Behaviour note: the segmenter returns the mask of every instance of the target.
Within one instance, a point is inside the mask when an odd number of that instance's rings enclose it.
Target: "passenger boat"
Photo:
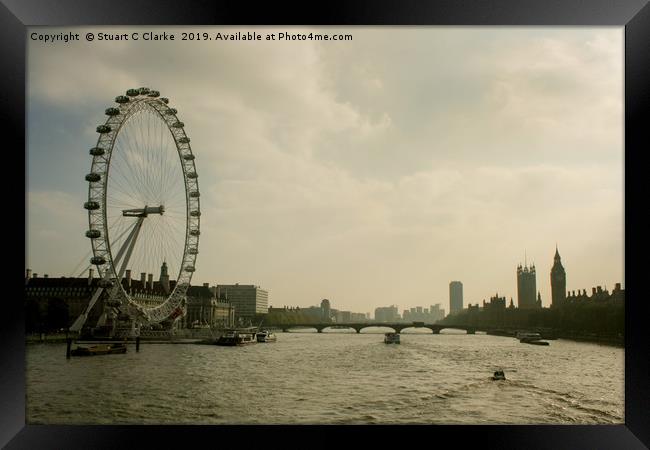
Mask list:
[[[234,330],[230,330],[218,338],[214,345],[227,346],[236,346],[249,344],[256,343],[255,334],[250,332],[242,332]]]
[[[86,347],[78,347],[70,351],[70,356],[91,356],[95,355],[116,354],[121,354],[126,353],[127,349],[126,345],[121,343],[117,344],[101,344],[93,345]]]
[[[389,333],[385,333],[384,342],[384,343],[389,344],[400,344],[400,333],[390,332]]]
[[[268,330],[263,330],[257,333],[256,332],[256,336],[257,342],[264,343],[270,342],[274,342],[277,340],[277,336],[272,332]]]

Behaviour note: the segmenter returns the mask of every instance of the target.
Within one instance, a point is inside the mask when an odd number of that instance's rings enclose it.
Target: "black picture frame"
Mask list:
[[[2,60],[0,115],[6,137],[3,149],[7,158],[16,157],[17,163],[7,161],[9,172],[26,175],[26,160],[18,149],[25,149],[26,26],[119,25],[423,25],[616,26],[625,27],[625,284],[626,291],[625,425],[563,426],[376,426],[370,427],[302,426],[38,426],[25,424],[25,347],[22,279],[24,267],[11,267],[11,286],[18,286],[16,295],[4,294],[5,325],[0,329],[2,358],[0,373],[1,402],[0,443],[8,448],[128,448],[137,447],[182,448],[203,443],[224,444],[234,436],[244,445],[303,445],[317,437],[320,443],[340,444],[361,429],[365,439],[382,440],[394,437],[404,445],[412,445],[416,436],[426,445],[461,445],[469,443],[486,448],[558,449],[643,448],[650,446],[650,387],[649,338],[643,322],[648,318],[647,298],[642,297],[645,241],[643,218],[645,195],[643,153],[648,147],[646,118],[650,109],[650,9],[647,0],[456,0],[434,1],[400,0],[334,1],[293,5],[267,2],[252,6],[246,2],[227,1],[135,0],[128,1],[72,0],[2,0],[0,7],[0,53]],[[5,192],[11,193],[17,184],[4,181]],[[6,227],[6,233],[21,234],[19,221],[14,231]]]

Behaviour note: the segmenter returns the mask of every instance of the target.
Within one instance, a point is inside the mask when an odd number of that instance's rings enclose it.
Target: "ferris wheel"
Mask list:
[[[127,314],[140,324],[156,323],[175,318],[182,314],[185,296],[195,269],[200,233],[200,211],[198,177],[189,138],[175,108],[169,107],[169,100],[156,91],[144,87],[137,89],[130,89],[115,98],[116,105],[105,109],[107,121],[95,129],[99,135],[96,146],[88,151],[92,157],[91,169],[85,178],[88,183],[88,200],[83,207],[88,211],[89,227],[85,234],[90,239],[93,255],[90,262],[97,267],[100,277],[99,286],[85,310],[70,329],[80,330],[93,306],[104,291],[108,291],[108,305]],[[132,269],[144,275],[158,273],[162,262],[171,275],[178,274],[173,288],[167,289],[161,301],[149,304],[123,285],[122,281],[126,271]]]

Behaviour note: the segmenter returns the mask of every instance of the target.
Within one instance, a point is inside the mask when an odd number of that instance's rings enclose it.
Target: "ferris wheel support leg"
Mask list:
[[[87,319],[88,314],[100,296],[104,289],[102,287],[98,287],[86,308],[75,321],[69,330],[75,332],[79,332],[85,323]]]
[[[116,283],[111,292],[110,297],[112,299],[118,291],[120,285],[122,281],[122,277],[125,271],[131,256],[134,248],[140,231],[143,223],[144,217],[139,217],[135,225],[133,230],[120,249],[118,253],[118,258],[122,258],[121,257],[124,250],[128,245],[128,249],[125,257],[120,267],[119,273],[116,276]]]
[[[103,292],[104,288],[100,286],[96,290],[84,311],[83,311],[70,328],[70,331],[79,332],[87,320],[88,315]],[[128,251],[125,263],[127,263],[132,252],[135,241],[134,236],[136,239],[142,224],[143,218],[139,218],[134,227],[134,228],[129,236],[118,252],[116,258],[119,261],[127,247],[131,244]],[[103,278],[104,281],[108,281],[112,274],[110,270],[107,270]],[[125,267],[124,263],[120,272],[120,281]]]
[[[122,277],[127,267],[136,244],[145,216],[140,216],[134,226],[133,230],[123,245],[121,252],[128,244],[128,249],[120,267],[119,271],[116,277],[116,282],[110,294],[109,299],[112,300],[116,298],[119,291],[122,280]],[[129,333],[131,337],[136,336],[136,326],[135,319],[131,313],[131,329]],[[114,323],[114,332],[117,326],[117,319]]]
[[[129,244],[129,248],[120,268],[117,278],[118,282],[121,282],[122,277],[125,271],[131,256],[134,248],[140,231],[143,223],[144,217],[139,217],[129,238],[125,241],[124,245]]]

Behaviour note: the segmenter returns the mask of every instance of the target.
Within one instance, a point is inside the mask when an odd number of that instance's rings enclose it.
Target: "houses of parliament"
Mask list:
[[[612,300],[624,298],[624,290],[621,289],[621,283],[616,283],[614,290],[610,293],[606,288],[604,289],[600,286],[592,287],[592,296],[588,296],[586,289],[570,292],[566,290],[566,272],[562,264],[557,245],[554,257],[554,262],[550,272],[551,292],[551,307],[556,308],[585,300]],[[517,266],[517,285],[518,307],[522,309],[542,308],[541,295],[536,289],[536,270],[534,264],[529,267],[526,263],[523,267],[521,264]]]

